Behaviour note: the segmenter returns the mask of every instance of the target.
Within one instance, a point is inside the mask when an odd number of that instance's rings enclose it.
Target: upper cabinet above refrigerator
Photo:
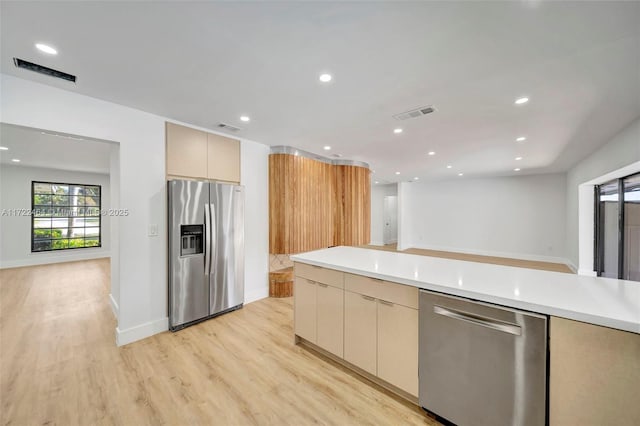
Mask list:
[[[167,122],[166,127],[166,173],[168,178],[183,178],[206,179],[234,183],[240,183],[240,141],[230,138]]]

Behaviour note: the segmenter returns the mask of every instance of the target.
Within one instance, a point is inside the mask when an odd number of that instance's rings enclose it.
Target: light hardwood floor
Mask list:
[[[385,246],[368,245],[360,246],[366,248],[387,251],[399,252],[426,256],[484,263],[525,268],[567,273],[574,273],[567,265],[559,263],[536,261],[490,256],[462,253],[413,248],[411,248],[401,251],[397,250],[396,244],[383,245]]]
[[[243,309],[174,333],[166,332],[117,349],[114,342],[115,323],[108,300],[109,260],[98,260],[0,270],[0,417],[3,425],[254,425],[303,425],[310,424],[361,425],[438,424],[419,409],[329,360],[293,344],[292,319],[292,299],[266,299],[246,305]]]

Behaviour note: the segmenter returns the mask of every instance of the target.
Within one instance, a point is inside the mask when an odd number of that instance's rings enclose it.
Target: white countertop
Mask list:
[[[611,279],[463,261],[384,251],[341,246],[290,256],[293,261],[315,265],[400,283],[416,287],[501,305],[575,320],[632,332],[640,334],[640,282]]]

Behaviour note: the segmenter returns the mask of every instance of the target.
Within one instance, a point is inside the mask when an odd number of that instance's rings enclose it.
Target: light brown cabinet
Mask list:
[[[295,264],[294,310],[294,326],[295,334],[339,357],[343,357],[344,307],[343,273],[338,271],[301,264]]]
[[[345,360],[414,396],[418,394],[418,288],[353,274],[345,274]]]
[[[199,130],[166,122],[166,161],[167,175],[198,178],[207,178],[207,133]]]
[[[377,338],[377,376],[414,396],[418,396],[418,310],[378,299],[377,308],[377,319],[378,323]]]
[[[370,240],[370,189],[369,170],[363,167],[353,166],[335,166],[326,162],[291,154],[271,154],[269,158],[269,210],[270,254],[293,254],[338,245],[357,245],[368,244]]]
[[[240,141],[230,138],[167,122],[166,127],[166,172],[168,176],[199,179],[207,179],[240,183]]]
[[[321,347],[339,357],[343,357],[343,331],[344,293],[343,289],[336,288],[323,283],[318,282],[316,285],[316,291],[317,303],[316,307],[317,315],[317,339],[316,344]]]
[[[316,315],[316,283],[305,278],[296,277],[295,281],[294,296],[295,334],[313,343],[316,343],[316,326],[317,322]]]
[[[633,333],[561,318],[551,317],[550,321],[549,342],[550,360],[549,417],[551,426],[578,425],[640,425],[640,407],[638,394],[640,390],[640,334]]]
[[[295,263],[296,284],[294,305],[295,309],[294,329],[296,335],[341,358],[352,365],[415,397],[418,393],[418,288],[300,263]]]
[[[344,359],[354,365],[368,372],[374,376],[377,372],[377,312],[376,299],[372,297],[361,294],[345,291],[344,328]]]
[[[240,182],[240,142],[237,140],[214,134],[207,133],[207,177],[210,179],[231,182]]]

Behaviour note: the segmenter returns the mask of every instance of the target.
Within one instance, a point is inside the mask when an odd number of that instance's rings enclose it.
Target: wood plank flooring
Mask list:
[[[559,263],[536,261],[490,256],[434,250],[411,248],[401,251],[397,250],[396,244],[383,245],[385,246],[368,245],[360,246],[364,248],[387,251],[391,251],[419,255],[459,260],[492,264],[542,270],[557,272],[568,273],[572,274],[574,273],[567,265]]]
[[[246,305],[243,309],[174,333],[166,332],[117,349],[114,342],[115,322],[108,303],[109,260],[102,259],[89,261],[0,270],[0,419],[3,425],[297,425],[317,424],[338,425],[438,425],[418,408],[331,361],[293,344],[292,298],[266,299]]]

